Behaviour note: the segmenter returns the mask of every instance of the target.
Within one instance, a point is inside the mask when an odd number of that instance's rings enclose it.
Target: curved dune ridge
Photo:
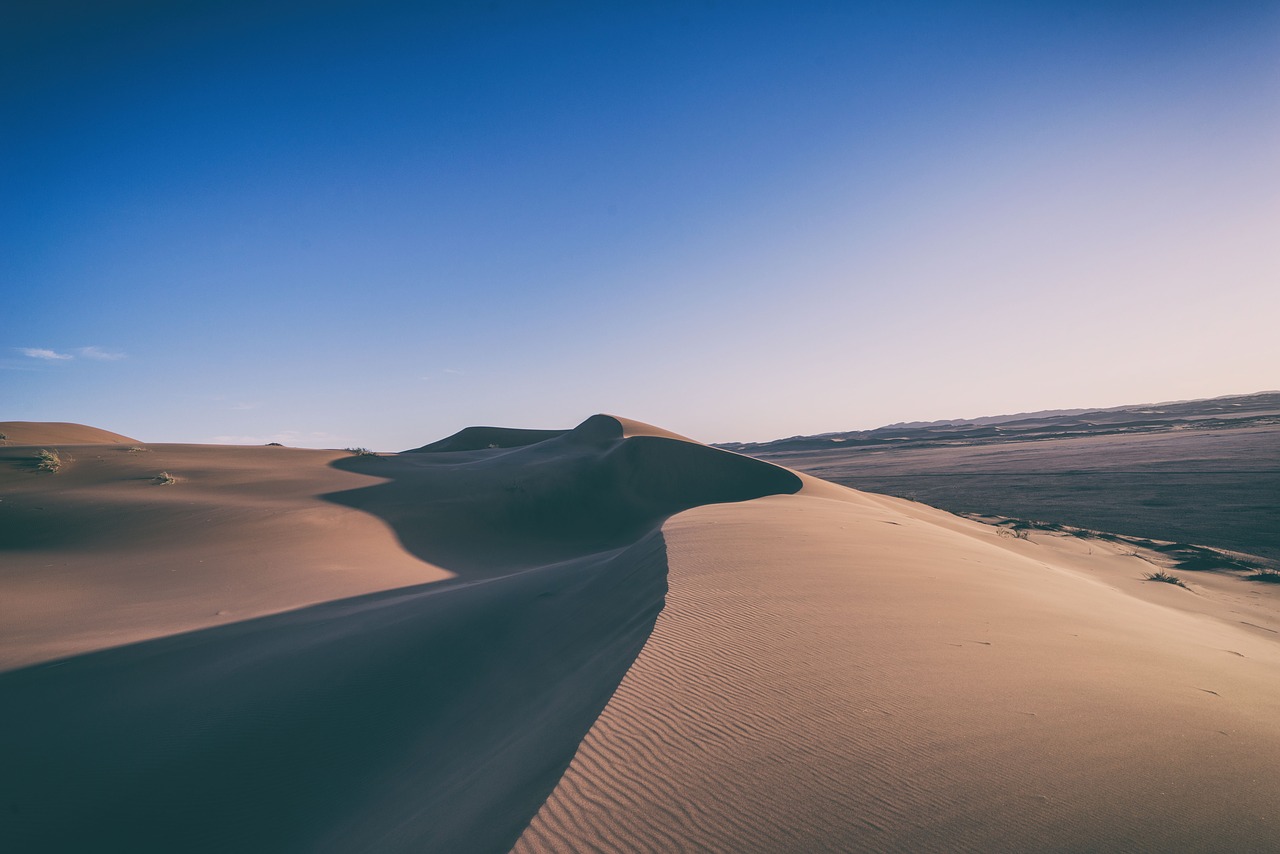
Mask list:
[[[31,445],[64,444],[73,445],[137,443],[137,440],[112,432],[80,424],[64,422],[42,422],[6,421],[0,423],[0,433],[5,437],[3,442],[14,446]]]
[[[675,437],[651,426],[598,414],[574,428],[538,442],[507,448],[459,449],[453,452],[407,453],[394,459],[353,457],[338,464],[346,470],[389,478],[385,483],[328,496],[331,500],[372,513],[388,521],[409,551],[433,563],[464,567],[473,572],[506,571],[513,566],[545,562],[561,555],[613,547],[637,539],[672,514],[701,504],[742,501],[770,494],[798,492],[802,484],[800,476],[784,468]],[[448,494],[425,511],[420,496]]]
[[[673,439],[694,444],[701,444],[684,436],[641,422],[615,416],[602,414],[593,416],[573,431],[479,426],[467,427],[441,440],[404,452],[409,453],[435,453],[522,447],[553,439],[574,431],[581,437],[584,433],[600,430],[609,438],[627,438],[641,436]]]
[[[37,567],[7,562],[0,577],[42,612],[39,622],[5,611],[3,628],[16,654],[36,663],[0,675],[6,722],[0,737],[7,772],[0,779],[0,846],[8,850],[502,851],[511,846],[553,788],[583,737],[647,639],[667,591],[662,519],[701,502],[735,501],[800,490],[801,478],[775,466],[669,437],[645,425],[597,415],[576,428],[528,445],[373,457],[285,449],[164,446],[78,458],[57,474],[40,477],[3,455],[7,509],[53,514],[79,533],[68,546],[53,538],[0,541],[8,554],[70,559],[56,586],[41,590]],[[326,552],[348,553],[368,549],[370,588],[362,594],[308,604],[336,582],[315,564]],[[75,590],[96,586],[129,589],[136,626],[113,623],[85,634],[105,596],[79,597]],[[389,541],[421,564],[425,583],[385,589]],[[173,486],[156,487],[134,473],[162,462],[182,476]],[[70,657],[41,660],[60,634],[71,635]],[[282,538],[313,567],[290,566]],[[356,482],[344,489],[314,492],[324,481]],[[183,549],[184,534],[199,538],[197,551]],[[275,557],[257,561],[255,544]],[[249,558],[258,572],[238,571]]]

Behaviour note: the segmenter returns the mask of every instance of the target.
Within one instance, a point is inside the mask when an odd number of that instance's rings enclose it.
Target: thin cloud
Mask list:
[[[46,348],[15,348],[26,357],[47,361],[69,361],[77,358],[76,353],[82,358],[99,361],[115,361],[127,358],[126,353],[106,349],[92,345],[74,349],[74,353],[65,353]]]
[[[95,346],[79,347],[77,351],[82,357],[89,359],[103,361],[114,361],[126,358],[126,354],[122,352],[108,350]]]
[[[60,353],[50,349],[42,348],[17,348],[19,352],[28,357],[41,360],[54,361],[70,360],[74,358],[71,354]]]

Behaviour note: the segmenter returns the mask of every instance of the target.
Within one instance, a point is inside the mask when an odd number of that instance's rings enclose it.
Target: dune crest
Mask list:
[[[606,414],[598,414],[590,417],[572,430],[556,430],[496,427],[488,426],[469,426],[445,438],[403,453],[439,453],[523,447],[573,433],[579,439],[590,437],[606,440],[639,436],[659,437],[700,444],[689,438],[642,422]]]
[[[524,445],[407,453],[393,458],[350,457],[335,464],[341,469],[385,478],[382,483],[326,496],[329,500],[377,515],[391,525],[408,551],[432,563],[476,571],[508,572],[511,567],[557,559],[560,555],[610,548],[636,540],[671,515],[701,504],[750,500],[764,495],[796,492],[802,487],[801,477],[785,468],[714,448],[640,425],[639,435],[629,436],[623,423],[613,416],[593,415],[574,428]]]

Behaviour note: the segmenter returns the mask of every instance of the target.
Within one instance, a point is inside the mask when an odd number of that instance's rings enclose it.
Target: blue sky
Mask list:
[[[905,421],[1208,396],[1280,388],[1280,3],[283,3],[115,3],[106,1],[0,12],[0,271],[6,310],[0,317],[0,420],[75,420],[153,441],[242,441],[397,449],[422,444],[473,423],[565,428],[600,410],[652,422],[707,441],[764,439]]]

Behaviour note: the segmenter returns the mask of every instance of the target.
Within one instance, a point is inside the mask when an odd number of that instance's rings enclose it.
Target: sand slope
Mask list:
[[[453,573],[405,553],[383,521],[347,511],[317,496],[376,482],[377,478],[341,471],[332,465],[347,453],[283,448],[167,445],[93,446],[59,445],[63,468],[56,474],[37,472],[35,455],[39,447],[0,447],[0,666],[9,667],[253,617],[348,596],[450,578]],[[179,482],[160,486],[153,479],[166,470]]]
[[[1273,768],[1280,751],[1280,656],[1274,602],[1267,628],[1205,617],[1189,602],[1198,594],[1139,580],[1141,562],[1115,553],[1057,554],[1059,543],[1002,542],[993,530],[900,500],[825,491],[691,510],[666,523],[670,591],[651,638],[586,739],[561,783],[517,846],[517,851],[917,851],[1276,850],[1280,843],[1274,808],[1280,787]]]
[[[867,495],[704,446],[638,422],[600,415],[540,438],[473,430],[428,452],[370,458],[292,449],[173,446],[82,452],[57,476],[33,472],[23,448],[0,452],[0,634],[10,670],[0,675],[3,706],[0,847],[9,850],[516,851],[905,851],[1280,850],[1274,807],[1280,792],[1280,617],[1274,586],[1187,574],[1191,590],[1141,580],[1151,566],[1113,544],[1036,533],[1029,541],[1001,539],[993,528],[898,499]],[[181,478],[169,487],[148,480],[161,464]]]

